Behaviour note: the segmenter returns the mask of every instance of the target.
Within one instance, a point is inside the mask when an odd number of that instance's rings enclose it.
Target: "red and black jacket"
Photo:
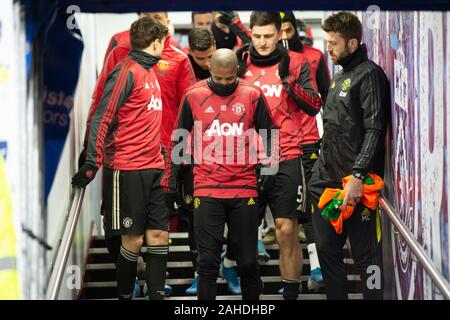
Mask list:
[[[308,61],[300,54],[295,52],[289,51],[290,60],[289,71],[289,76],[282,81],[278,74],[278,69],[279,61],[271,57],[267,57],[267,61],[254,59],[252,53],[249,54],[247,60],[247,67],[242,78],[260,87],[265,95],[268,102],[272,117],[275,121],[275,125],[280,128],[280,161],[290,160],[296,158],[301,157],[303,153],[301,147],[304,140],[304,136],[303,125],[306,115],[314,116],[319,112],[323,102],[315,90],[312,81]],[[254,50],[250,45],[250,51]]]
[[[170,136],[174,126],[181,98],[188,87],[196,83],[195,76],[191,65],[188,56],[178,49],[170,45],[171,39],[169,35],[165,40],[164,47],[161,55],[162,59],[153,68],[155,72],[162,90],[163,111],[163,115],[161,133],[161,140],[166,149],[170,141]],[[110,67],[116,64],[125,53],[127,49],[130,50],[130,43],[126,44],[124,39],[127,39],[126,32],[118,34],[123,42],[109,53],[108,57],[105,62],[105,66],[99,79],[100,85],[97,84],[93,99],[94,99],[91,106],[90,115],[94,114],[97,102],[94,98],[102,95],[102,85],[101,87],[102,78],[107,76],[111,70]],[[114,40],[118,37],[116,34],[110,42],[114,44]],[[90,121],[88,118],[88,126]]]
[[[171,191],[176,190],[176,183],[181,161],[173,161],[173,155],[179,155],[179,151],[182,145],[183,150],[191,150],[191,146],[187,141],[176,136],[184,130],[185,138],[193,136],[194,150],[194,196],[206,196],[216,198],[238,198],[257,197],[257,191],[255,167],[258,160],[254,153],[249,152],[250,148],[255,152],[258,138],[257,130],[267,129],[267,140],[271,141],[271,130],[275,128],[269,112],[266,100],[260,89],[245,81],[237,81],[233,93],[223,93],[214,84],[210,78],[200,82],[187,90],[182,102],[176,125],[177,132],[173,136],[174,143],[168,151],[171,172],[167,172],[162,182],[163,187]],[[270,155],[271,144],[267,143],[267,150]],[[240,159],[239,155],[247,155]]]
[[[87,148],[87,157],[86,162],[99,168],[103,164],[110,169],[121,170],[164,169],[164,161],[161,151],[160,137],[161,133],[162,109],[161,90],[156,75],[151,68],[158,62],[158,58],[152,56],[142,51],[132,50],[129,55],[118,64],[107,77],[103,91],[103,95],[93,116],[90,127]]]
[[[319,50],[309,46],[304,46],[297,34],[289,41],[283,40],[283,45],[288,49],[299,53],[303,55],[309,63],[310,67],[311,81],[320,94],[323,101],[326,101],[330,84],[330,75],[326,63],[326,59],[322,52]],[[304,134],[304,139],[302,144],[313,144],[320,140],[319,132],[318,131],[316,117],[305,115],[302,126]]]
[[[131,47],[130,38],[130,34],[129,30],[125,30],[125,31],[117,33],[118,34],[113,35],[110,41],[105,54],[104,61],[106,62],[107,59],[110,54],[115,47],[119,46],[126,47],[130,49]]]

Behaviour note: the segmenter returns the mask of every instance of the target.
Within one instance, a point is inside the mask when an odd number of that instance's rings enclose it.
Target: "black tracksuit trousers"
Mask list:
[[[328,299],[348,299],[348,285],[346,268],[344,262],[343,247],[348,236],[350,243],[352,256],[361,279],[364,299],[383,299],[383,280],[381,246],[381,233],[379,212],[368,209],[359,203],[351,217],[343,223],[343,234],[337,234],[330,222],[321,216],[321,212],[317,207],[318,202],[325,188],[342,188],[342,184],[321,179],[318,172],[314,172],[308,187],[314,208],[312,216],[316,246],[323,276],[326,294]]]
[[[228,226],[228,243],[233,247],[236,258],[238,275],[240,276],[243,300],[258,300],[262,289],[257,258],[258,223],[257,198],[220,199],[207,197],[196,197],[194,201],[194,228],[198,251],[198,265],[199,281],[198,300],[215,300],[217,292],[217,281],[221,259],[221,254],[224,241],[224,228],[226,222]]]

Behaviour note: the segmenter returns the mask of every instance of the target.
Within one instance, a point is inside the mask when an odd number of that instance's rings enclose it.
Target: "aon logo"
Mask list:
[[[212,124],[210,129],[206,131],[206,133],[208,137],[215,136],[238,136],[243,134],[243,130],[244,124],[242,123],[236,124],[238,123],[228,124],[230,123],[225,123],[221,124],[218,120],[214,120]]]
[[[150,102],[148,106],[148,111],[153,110],[158,111],[162,111],[162,102],[161,98],[156,98],[152,95],[151,101]]]
[[[272,85],[266,84],[260,85],[262,84],[258,81],[257,81],[253,84],[255,85],[261,88],[261,89],[263,93],[266,97],[275,97],[280,98],[281,96],[282,89],[282,85]]]

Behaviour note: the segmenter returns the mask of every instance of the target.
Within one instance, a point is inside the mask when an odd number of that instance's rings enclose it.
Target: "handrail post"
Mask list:
[[[48,288],[46,294],[46,300],[56,300],[58,296],[66,267],[76,228],[79,218],[85,192],[85,188],[81,189],[76,189],[72,205],[69,212],[69,216],[57,254],[52,270]]]

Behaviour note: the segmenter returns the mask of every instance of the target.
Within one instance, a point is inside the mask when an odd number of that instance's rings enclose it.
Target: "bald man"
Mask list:
[[[189,136],[193,133],[195,145],[193,151],[194,165],[194,216],[195,234],[198,247],[198,262],[199,286],[197,295],[199,300],[215,300],[217,291],[217,285],[225,222],[228,227],[228,237],[235,248],[238,272],[241,278],[242,296],[243,300],[257,300],[262,290],[256,254],[257,250],[258,215],[257,209],[258,187],[255,170],[257,157],[241,157],[252,153],[252,143],[257,137],[257,130],[266,129],[267,145],[266,150],[269,155],[271,151],[271,130],[275,129],[263,93],[258,87],[237,78],[238,63],[235,54],[230,49],[218,49],[212,57],[210,67],[211,77],[196,84],[188,89],[183,97],[176,125],[177,133],[172,135],[174,142],[168,153],[171,164],[170,174],[167,178],[167,190],[174,195],[177,189],[176,180],[182,162],[191,161],[190,157],[180,157],[189,145]],[[260,189],[268,190],[270,183],[270,175],[261,180]]]

